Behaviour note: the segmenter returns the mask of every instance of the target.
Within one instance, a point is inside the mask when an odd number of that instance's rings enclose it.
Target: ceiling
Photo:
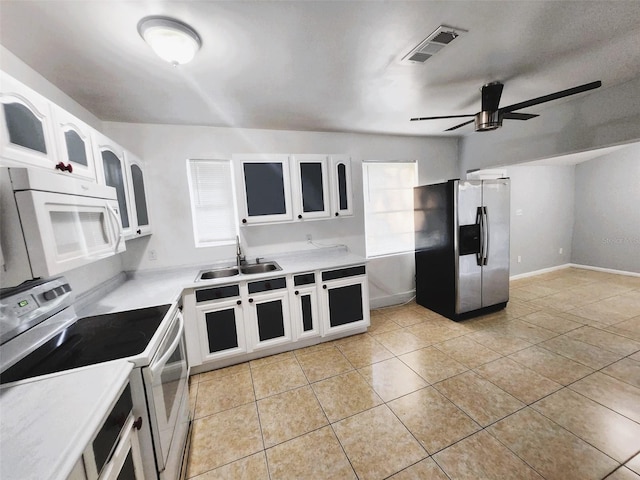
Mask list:
[[[480,86],[496,79],[505,82],[501,105],[507,105],[600,79],[605,89],[637,77],[640,71],[640,1],[476,1],[236,1],[0,0],[0,43],[103,121],[199,125],[298,130],[361,132],[409,135],[443,135],[443,130],[459,123],[459,119],[417,122],[409,122],[410,117],[476,113],[480,104]],[[151,15],[168,15],[190,24],[200,35],[204,45],[192,63],[175,68],[157,58],[136,32],[139,19]],[[422,65],[402,65],[398,61],[442,23],[469,31]],[[543,115],[528,122],[544,121],[545,104],[525,110]],[[474,131],[471,125],[445,135],[464,135]],[[502,129],[517,128],[518,122],[508,121]]]

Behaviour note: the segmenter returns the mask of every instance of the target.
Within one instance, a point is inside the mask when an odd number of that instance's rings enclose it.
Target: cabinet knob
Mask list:
[[[297,290],[293,293],[295,293],[295,295],[299,295],[299,291]]]
[[[323,285],[323,289],[327,289],[327,285]]]
[[[137,430],[140,430],[143,422],[142,417],[138,417],[134,422],[133,424],[133,428]]]
[[[248,303],[252,303],[255,301],[251,298],[250,297],[248,301],[250,302]]]
[[[244,219],[243,217],[242,222],[244,224],[248,223],[247,222],[247,219]]]
[[[237,300],[237,305],[241,305],[242,303],[242,301],[241,300]]]
[[[339,212],[335,212],[335,216],[338,217],[339,216]]]
[[[300,219],[302,219],[303,218],[301,214],[299,214],[297,218]]]
[[[139,236],[141,233],[141,229],[137,229],[136,232]]]
[[[55,169],[62,171],[67,171],[70,173],[72,173],[73,169],[72,165],[70,163],[66,165],[62,162],[58,162],[60,163],[56,164]]]

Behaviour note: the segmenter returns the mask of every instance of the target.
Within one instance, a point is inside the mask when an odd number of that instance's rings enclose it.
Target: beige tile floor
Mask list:
[[[197,480],[230,479],[256,480],[307,479],[575,479],[640,480],[640,278],[576,269],[567,269],[511,282],[510,301],[506,310],[456,323],[414,304],[371,311],[371,327],[367,333],[193,376],[190,386],[194,423],[187,477]]]

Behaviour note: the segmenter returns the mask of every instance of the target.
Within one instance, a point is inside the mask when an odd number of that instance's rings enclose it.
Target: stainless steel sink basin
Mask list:
[[[228,267],[209,270],[201,271],[198,276],[198,280],[208,280],[228,277],[238,275],[240,272],[237,267],[233,266],[234,267]]]
[[[246,274],[253,274],[266,273],[272,271],[277,271],[282,269],[276,262],[263,262],[265,263],[260,263],[244,265],[241,265],[240,268],[241,273]]]
[[[234,266],[203,270],[199,272],[196,280],[208,280],[217,279],[235,276],[241,274],[247,275],[264,273],[281,270],[281,267],[275,262],[270,262],[240,265],[240,267]]]

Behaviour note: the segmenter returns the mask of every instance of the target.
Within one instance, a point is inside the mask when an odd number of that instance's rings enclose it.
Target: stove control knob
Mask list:
[[[57,294],[56,289],[52,289],[45,292],[44,292],[43,296],[45,300],[50,301],[54,299],[58,296],[58,292]]]

